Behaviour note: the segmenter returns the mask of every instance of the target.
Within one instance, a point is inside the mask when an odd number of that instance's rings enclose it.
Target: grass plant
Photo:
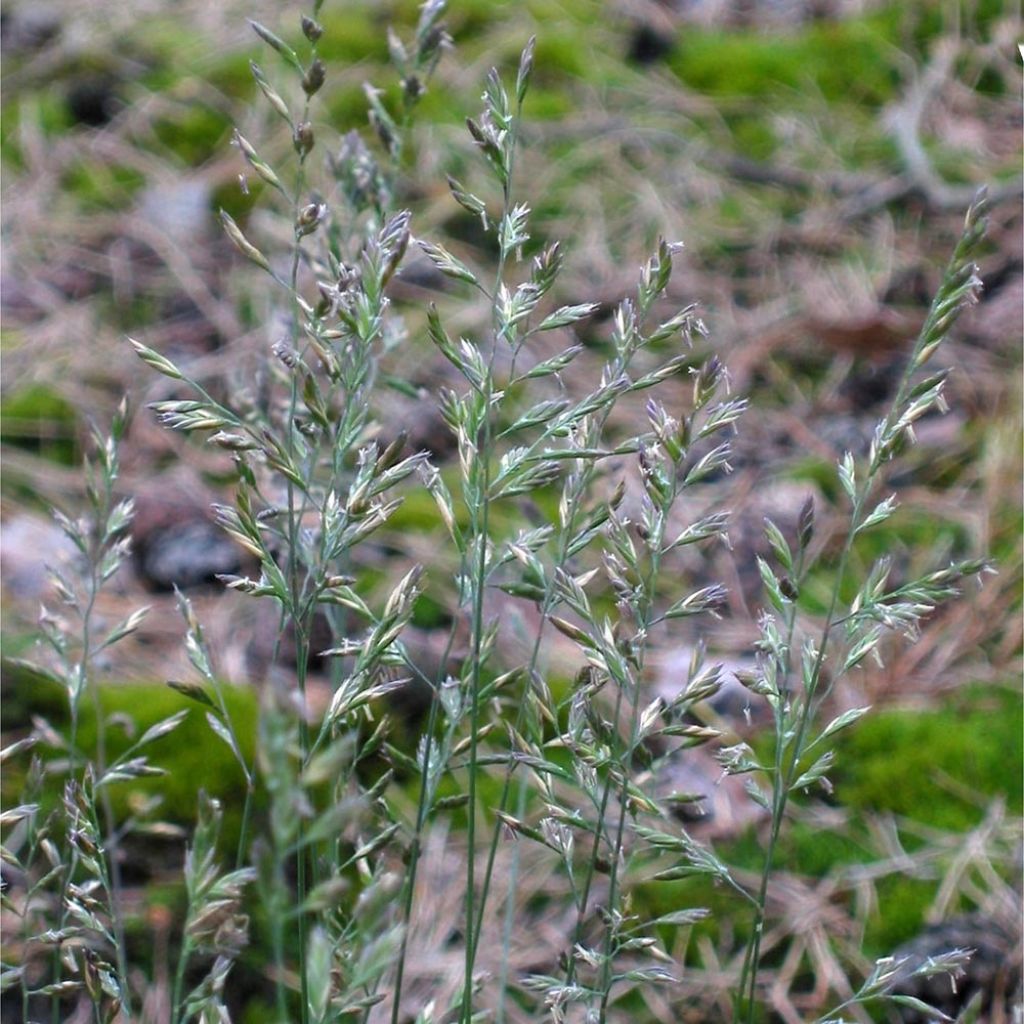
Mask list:
[[[839,549],[815,546],[814,502],[800,509],[795,536],[766,520],[771,559],[757,560],[765,598],[754,667],[740,682],[771,710],[771,743],[758,752],[701,722],[700,709],[721,687],[723,671],[698,641],[686,677],[671,700],[648,692],[650,650],[723,610],[727,592],[718,583],[670,586],[691,550],[727,540],[728,509],[690,513],[702,483],[730,470],[731,439],[745,411],[694,307],[664,308],[678,243],[661,239],[630,296],[615,306],[604,362],[594,380],[583,379],[574,331],[599,311],[584,295],[555,301],[564,256],[557,242],[540,244],[516,169],[536,46],[527,42],[513,76],[487,75],[481,114],[465,124],[492,190],[481,197],[450,177],[451,200],[478,222],[493,256],[488,268],[418,235],[402,200],[415,176],[415,116],[448,39],[441,0],[424,2],[411,39],[387,35],[395,82],[365,89],[373,140],[354,132],[327,144],[314,110],[332,82],[321,53],[321,0],[315,0],[291,42],[252,22],[274,65],[251,65],[260,93],[289,135],[294,159],[278,167],[238,131],[233,141],[279,220],[243,223],[221,212],[226,236],[272,288],[279,322],[260,382],[216,393],[157,350],[132,341],[141,361],[173,383],[176,395],[152,406],[162,423],[232,454],[237,480],[233,501],[215,507],[219,523],[259,565],[258,573],[223,578],[229,591],[275,605],[278,639],[262,695],[257,744],[240,735],[201,624],[189,600],[179,597],[194,680],[171,683],[230,751],[245,793],[237,843],[230,851],[220,841],[224,807],[200,789],[183,868],[186,905],[169,1009],[171,1023],[227,1021],[231,970],[256,958],[274,993],[269,1021],[423,1021],[515,1020],[520,1008],[561,1021],[608,1022],[636,993],[681,981],[668,949],[709,914],[703,903],[638,914],[631,887],[699,878],[727,894],[749,940],[731,991],[734,1022],[768,1020],[763,947],[780,836],[807,792],[828,788],[837,736],[869,710],[862,706],[827,719],[828,695],[866,658],[881,658],[891,633],[914,641],[921,621],[989,566],[981,559],[956,560],[915,579],[900,578],[885,554],[856,580],[858,538],[893,515],[898,503],[885,484],[921,417],[941,407],[946,372],[928,364],[980,285],[973,261],[984,234],[983,199],[975,203],[890,406],[865,453],[846,453],[834,470],[849,513]],[[157,773],[144,748],[180,726],[185,709],[156,723],[116,759],[108,759],[96,678],[100,652],[138,628],[142,612],[105,631],[93,614],[99,590],[124,560],[131,503],[114,497],[124,410],[107,438],[96,435],[85,520],[57,517],[79,554],[74,569],[55,573],[64,611],[40,619],[55,678],[68,693],[68,735],[41,721],[4,759],[44,743],[63,756],[31,763],[24,802],[4,813],[6,858],[24,881],[9,902],[21,923],[20,960],[4,964],[3,987],[20,989],[25,1019],[41,1019],[41,999],[55,1023],[84,991],[96,1021],[150,1020],[126,929],[120,848],[138,822],[116,818],[108,787]],[[380,602],[362,588],[372,542],[416,486],[431,495],[456,561],[450,636],[436,672],[419,660],[405,639],[420,596],[445,601],[428,565],[407,565]],[[652,783],[661,765],[707,743],[768,817],[762,864],[754,881],[681,827],[674,811],[693,796],[661,797]],[[420,865],[432,826],[446,820],[460,837],[462,975],[448,1005],[407,991]],[[504,909],[495,904],[495,875],[508,842],[534,844],[567,885],[571,909],[564,953],[549,969],[514,978],[507,967],[516,926],[519,855],[512,857]],[[436,400],[458,455],[447,470],[386,425],[382,395],[410,387],[385,369],[413,335],[425,335],[453,375]],[[957,972],[965,949],[920,965],[881,959],[850,992],[837,992],[819,1019],[838,1023],[876,1001],[925,1009],[897,990],[907,973]],[[398,312],[388,287],[417,252],[427,259],[439,283],[438,305]],[[415,684],[431,698],[417,743],[407,750],[388,732],[388,698]],[[306,676],[312,656],[330,660],[331,695],[324,713],[313,712]],[[832,586],[824,614],[801,604],[802,584],[826,563]],[[510,661],[502,640],[517,601],[532,626],[520,658]],[[43,816],[39,796],[47,775],[65,780],[62,807]],[[576,678],[561,687],[551,666],[555,640],[570,651]],[[95,700],[96,748],[80,749],[81,701]],[[489,934],[501,935],[497,974],[481,967]],[[611,414],[631,409],[639,426],[627,435]],[[294,637],[294,676],[282,670],[285,638]],[[321,650],[315,638],[324,622],[332,640]]]

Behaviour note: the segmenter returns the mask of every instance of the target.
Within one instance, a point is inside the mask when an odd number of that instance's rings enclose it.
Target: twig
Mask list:
[[[931,207],[943,210],[962,209],[970,205],[977,188],[975,184],[951,185],[939,177],[925,149],[921,137],[921,123],[928,106],[951,78],[956,60],[961,51],[961,41],[948,37],[937,43],[930,61],[913,83],[902,101],[891,107],[884,118],[886,128],[898,146],[906,174],[889,183],[891,194],[886,203],[914,192],[920,193]],[[1021,194],[1020,180],[990,189],[989,202],[998,202]]]

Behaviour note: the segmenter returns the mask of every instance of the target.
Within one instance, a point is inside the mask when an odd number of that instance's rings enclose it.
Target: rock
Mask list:
[[[404,685],[387,694],[383,704],[402,723],[416,727],[428,710],[433,697],[433,690],[423,677],[432,682],[445,675],[458,673],[461,666],[458,657],[447,651],[447,629],[425,630],[408,625],[400,635],[408,655],[422,676],[403,666],[393,666],[387,670],[388,678],[409,679]],[[252,681],[265,682],[281,671],[290,674],[298,667],[294,628],[290,624],[280,633],[280,612],[275,603],[262,600],[257,603],[252,631],[245,650],[245,672]],[[337,643],[325,614],[321,611],[314,616],[306,668],[311,675],[307,681],[307,695],[311,711],[316,715],[323,714],[330,702],[332,694],[330,679],[332,671],[339,662],[343,678],[351,669],[354,658],[325,658],[321,653]],[[365,634],[365,622],[353,619],[350,636],[355,638]],[[442,674],[442,657],[447,656]]]
[[[116,92],[117,82],[111,75],[99,74],[80,79],[69,86],[66,96],[66,102],[69,114],[74,122],[92,127],[101,127],[107,124],[125,105]]]
[[[178,180],[161,182],[146,186],[137,205],[140,217],[180,244],[202,240],[208,233],[212,222],[211,213],[212,196],[210,183],[201,177],[183,177]]]
[[[207,520],[195,519],[169,525],[150,534],[135,558],[138,570],[146,584],[156,590],[189,589],[204,584],[213,584],[219,574],[238,574],[242,568],[242,559],[239,549],[217,525]]]
[[[23,3],[17,7],[0,12],[0,36],[4,52],[29,52],[41,49],[58,37],[61,31],[61,19],[59,10],[55,5],[43,3]]]
[[[693,748],[674,752],[658,769],[655,783],[658,800],[670,806],[672,814],[700,840],[719,840],[739,836],[748,826],[767,819],[767,812],[748,795],[745,786],[745,777],[724,775],[721,767],[707,748]],[[684,797],[695,799],[672,799]]]
[[[953,1020],[975,998],[979,999],[983,1019],[1010,1020],[1013,1004],[1019,1005],[1021,978],[1021,951],[1020,912],[1018,907],[1014,925],[985,913],[960,915],[926,927],[922,933],[896,950],[893,955],[896,959],[907,958],[894,992],[917,998],[940,1010]],[[954,949],[974,950],[962,976],[953,984],[947,974],[916,978],[909,976],[929,958],[948,952]],[[934,1018],[903,1006],[900,1011],[906,1024],[921,1024]]]
[[[756,661],[749,657],[724,657],[717,653],[706,657],[707,664],[721,663],[720,688],[705,701],[713,713],[740,733],[768,726],[772,723],[772,712],[766,700],[754,694],[740,682],[737,673],[753,673],[757,667]],[[669,650],[657,652],[651,661],[654,670],[653,691],[667,702],[671,702],[685,689],[694,649],[684,644]]]
[[[213,521],[210,505],[212,497],[192,475],[171,472],[146,485],[135,495],[136,513],[132,525],[132,539],[135,568],[143,583],[152,590],[165,591],[177,588],[184,590],[216,582],[217,574],[244,574],[251,561],[237,544]]]
[[[75,549],[72,543],[56,523],[27,513],[20,513],[6,520],[0,529],[0,561],[3,567],[3,589],[13,598],[24,603],[37,602],[50,592],[51,587],[48,566],[58,567],[74,555]]]
[[[632,32],[627,56],[630,61],[642,65],[648,65],[663,59],[671,53],[675,45],[675,37],[660,33],[650,25],[640,25]]]

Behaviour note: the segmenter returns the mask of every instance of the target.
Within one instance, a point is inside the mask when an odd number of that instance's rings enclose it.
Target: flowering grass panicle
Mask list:
[[[603,361],[587,358],[574,332],[600,309],[584,295],[559,304],[563,249],[540,234],[517,168],[536,47],[528,41],[512,77],[487,74],[480,115],[467,119],[468,141],[490,177],[487,195],[449,177],[450,200],[479,221],[490,265],[417,235],[411,211],[399,208],[414,171],[414,119],[448,39],[442,0],[427,0],[410,40],[388,32],[395,84],[365,89],[372,135],[327,143],[315,106],[332,81],[321,51],[320,1],[299,22],[300,48],[253,21],[274,66],[251,65],[260,94],[291,140],[291,159],[275,166],[240,132],[233,141],[284,231],[220,214],[227,237],[271,289],[278,322],[259,387],[209,389],[162,353],[133,340],[134,352],[176,389],[152,407],[162,424],[224,450],[234,460],[234,498],[214,507],[218,523],[259,565],[251,574],[222,577],[228,591],[272,604],[278,624],[275,665],[285,637],[294,637],[294,682],[272,673],[263,689],[255,757],[232,717],[212,651],[191,602],[179,596],[194,679],[171,683],[235,759],[245,803],[236,847],[224,849],[221,804],[197,788],[198,818],[184,857],[185,909],[170,1006],[171,1023],[227,1021],[231,974],[244,956],[270,981],[275,1022],[504,1020],[520,1008],[558,1020],[607,1021],[638,992],[686,980],[665,938],[686,933],[710,914],[701,902],[647,913],[632,900],[637,878],[652,886],[697,877],[731,895],[749,945],[732,989],[734,1021],[764,1020],[763,951],[771,882],[793,798],[828,783],[836,736],[868,710],[858,707],[823,721],[831,688],[895,632],[914,640],[919,621],[987,565],[968,559],[895,583],[886,556],[855,580],[852,555],[858,540],[898,507],[884,485],[917,420],[941,404],[946,373],[926,366],[979,285],[972,258],[984,233],[983,201],[976,202],[892,402],[866,453],[846,453],[834,470],[849,513],[839,552],[814,549],[815,504],[802,505],[794,538],[769,519],[764,530],[771,557],[757,560],[765,598],[753,669],[739,678],[770,709],[771,733],[757,750],[700,721],[698,710],[719,690],[724,672],[699,641],[674,696],[654,696],[648,683],[652,650],[724,611],[727,593],[719,583],[678,584],[691,549],[726,539],[729,511],[686,500],[730,467],[732,437],[745,411],[693,305],[666,312],[677,244],[662,239],[640,270],[635,292],[615,305]],[[139,626],[141,612],[101,636],[94,617],[96,594],[124,557],[131,504],[113,497],[123,410],[91,464],[88,519],[57,518],[79,552],[75,572],[55,575],[69,622],[45,611],[40,624],[71,711],[68,737],[39,722],[34,736],[3,752],[19,756],[36,741],[60,746],[62,762],[32,762],[24,804],[6,812],[9,857],[29,881],[16,909],[24,930],[22,963],[6,969],[4,986],[20,986],[26,1020],[46,999],[57,1022],[69,993],[86,992],[97,1021],[136,1020],[140,988],[125,930],[118,848],[132,824],[115,818],[108,786],[156,772],[143,748],[176,728],[184,712],[158,723],[115,760],[105,756],[102,712],[94,750],[79,744],[79,705],[95,688],[96,655]],[[713,741],[723,774],[741,775],[768,818],[762,868],[753,879],[687,832],[653,782],[661,765]],[[460,980],[427,998],[410,991],[411,929],[430,832],[446,821],[461,853]],[[422,338],[450,370],[436,401],[457,457],[446,466],[381,426],[381,392],[410,387],[389,374],[387,354]],[[516,977],[508,966],[520,903],[520,844],[532,844],[566,886],[565,951],[548,969]],[[406,564],[382,596],[368,582],[366,550],[417,488],[432,498],[456,571],[447,590],[436,565]],[[450,632],[436,672],[414,655],[408,632],[424,594],[449,603]],[[419,253],[446,284],[436,303],[398,313],[388,286]],[[388,696],[414,682],[430,695],[416,741],[406,745],[388,730]],[[883,961],[822,1020],[836,1023],[850,1007],[899,996],[900,963]],[[510,609],[520,602],[533,631],[510,659],[495,595]],[[824,616],[800,601],[806,581],[823,559],[834,559]],[[331,696],[315,713],[308,683],[311,657],[327,661]],[[45,817],[37,794],[52,773],[65,778],[62,805]],[[501,907],[494,886],[508,839],[517,840]],[[571,682],[550,665],[556,640],[574,666]],[[956,971],[965,957],[956,950],[919,971]],[[49,969],[40,973],[36,948],[53,950]],[[636,412],[626,433],[615,410]]]

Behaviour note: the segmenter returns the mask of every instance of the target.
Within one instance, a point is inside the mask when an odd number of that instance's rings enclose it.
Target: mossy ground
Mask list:
[[[641,69],[625,60],[626,25],[606,23],[593,2],[498,4],[480,1],[454,4],[450,24],[457,49],[444,66],[512,68],[526,36],[538,32],[535,82],[526,107],[528,144],[543,157],[531,200],[539,221],[533,244],[568,227],[582,258],[572,288],[606,287],[618,301],[617,263],[633,262],[666,221],[690,246],[688,292],[711,286],[709,320],[744,322],[744,304],[787,304],[805,268],[827,266],[838,248],[872,271],[892,251],[911,271],[946,252],[954,217],[933,215],[916,200],[891,208],[865,231],[837,228],[835,238],[764,243],[798,228],[807,210],[834,200],[825,190],[793,193],[772,183],[743,186],[692,159],[692,151],[837,174],[866,173],[884,179],[901,172],[897,145],[881,128],[881,112],[907,90],[907,66],[920,68],[949,27],[936,5],[895,5],[837,24],[800,26],[782,33],[684,27],[659,66]],[[42,141],[58,168],[50,222],[25,250],[25,266],[74,261],[75,245],[93,252],[156,176],[151,160],[165,173],[209,175],[211,208],[225,208],[241,222],[265,198],[256,182],[243,194],[228,144],[232,125],[258,101],[247,62],[253,57],[272,70],[274,57],[252,45],[240,10],[224,46],[214,51],[197,45],[184,20],[159,17],[131,25],[113,50],[137,62],[130,76],[108,58],[71,61],[56,74],[4,92],[1,150],[7,176],[24,174]],[[916,691],[913,710],[883,709],[863,720],[839,743],[833,802],[858,819],[891,815],[953,835],[975,828],[991,802],[1002,798],[1011,814],[1021,815],[1021,698],[1010,674],[1006,686],[960,686],[938,698]],[[90,364],[102,364],[110,380],[71,402],[64,362],[26,356],[41,332],[38,321],[4,327],[4,354],[12,356],[3,391],[3,444],[38,458],[41,467],[77,465],[85,424],[106,414],[90,402],[115,402],[129,382],[120,334],[149,327],[160,306],[144,288],[126,298],[110,281],[97,284]],[[909,482],[965,501],[988,502],[990,533],[980,541],[970,521],[944,518],[925,500],[861,539],[855,561],[859,570],[885,552],[911,564],[972,553],[983,542],[1011,581],[1020,563],[1019,488],[1001,478],[1019,471],[1017,456],[992,455],[995,421],[1007,406],[1004,396],[964,425],[965,443],[919,459]],[[147,794],[163,798],[156,815],[187,828],[194,818],[197,783],[222,798],[229,812],[225,847],[236,829],[241,773],[194,705],[183,726],[154,746],[151,759],[169,773],[161,779],[114,786],[116,806],[126,811]],[[376,4],[326,5],[322,53],[337,73],[316,116],[319,138],[365,125],[364,81],[387,84],[385,32]],[[478,105],[479,81],[451,72],[423,100],[417,153],[437,175],[426,196],[443,193],[443,170],[473,174],[471,147],[452,141]],[[92,130],[73,123],[66,91],[81,75],[113,75],[121,103],[140,108],[155,97],[163,100],[151,117],[117,135],[118,143],[144,155],[135,162],[91,144]],[[864,952],[880,956],[916,931],[936,884],[892,874],[878,883],[878,911],[865,922]],[[782,842],[780,867],[815,878],[878,855],[863,833],[828,833],[797,821]],[[819,350],[802,364],[785,350],[762,375],[764,408],[784,409],[799,397],[828,394],[837,360],[872,361],[868,355]],[[104,715],[130,714],[136,733],[188,704],[158,679],[118,680],[100,690]],[[639,886],[635,905],[652,914],[707,902],[742,937],[745,920],[723,893],[698,881]],[[17,730],[32,712],[66,725],[63,694],[5,670],[4,729]],[[804,450],[791,455],[783,473],[816,489],[824,503],[839,504],[830,460]],[[961,347],[965,377],[985,402],[984,379],[1018,373],[1018,356]],[[391,523],[390,546],[412,531],[444,539],[431,499],[412,493]],[[471,250],[479,242],[450,204],[436,202],[423,215]],[[960,150],[940,138],[928,141],[937,166],[951,183],[973,175]],[[258,699],[253,690],[226,688],[241,737],[254,738]],[[965,30],[983,40],[1001,18],[1001,4],[964,5]],[[1020,656],[1009,626],[975,646],[1004,667]],[[39,496],[21,474],[3,481],[4,508],[40,505]],[[729,843],[726,859],[756,869],[761,843],[754,832]],[[970,87],[988,100],[1003,95],[1005,77],[985,66],[972,72]],[[266,310],[260,296],[242,290],[223,299],[236,304],[245,325],[258,325]],[[415,623],[424,630],[445,620],[447,596],[421,599]],[[827,574],[808,581],[806,611],[821,610],[831,581]],[[1020,587],[1009,583],[996,615],[1019,618]],[[151,900],[179,906],[177,885],[160,880],[152,887]],[[1017,154],[985,158],[993,176],[1016,173]],[[79,735],[85,750],[95,741],[95,717],[86,701]],[[634,201],[650,178],[663,202],[651,212]],[[394,4],[400,32],[415,22],[416,2]],[[130,741],[117,726],[110,731],[111,757]],[[15,799],[20,774],[7,770],[4,801]],[[499,537],[519,526],[513,514],[492,522]],[[385,582],[383,568],[362,573],[367,591]],[[74,321],[65,345],[82,347],[82,322]],[[25,646],[25,631],[4,637],[7,652]],[[403,182],[408,202],[420,201],[419,183]],[[604,343],[599,327],[586,341],[596,350]],[[1019,439],[1019,422],[1009,427],[1011,449]],[[539,493],[536,503],[550,513],[550,496]],[[704,933],[720,938],[720,917]]]

